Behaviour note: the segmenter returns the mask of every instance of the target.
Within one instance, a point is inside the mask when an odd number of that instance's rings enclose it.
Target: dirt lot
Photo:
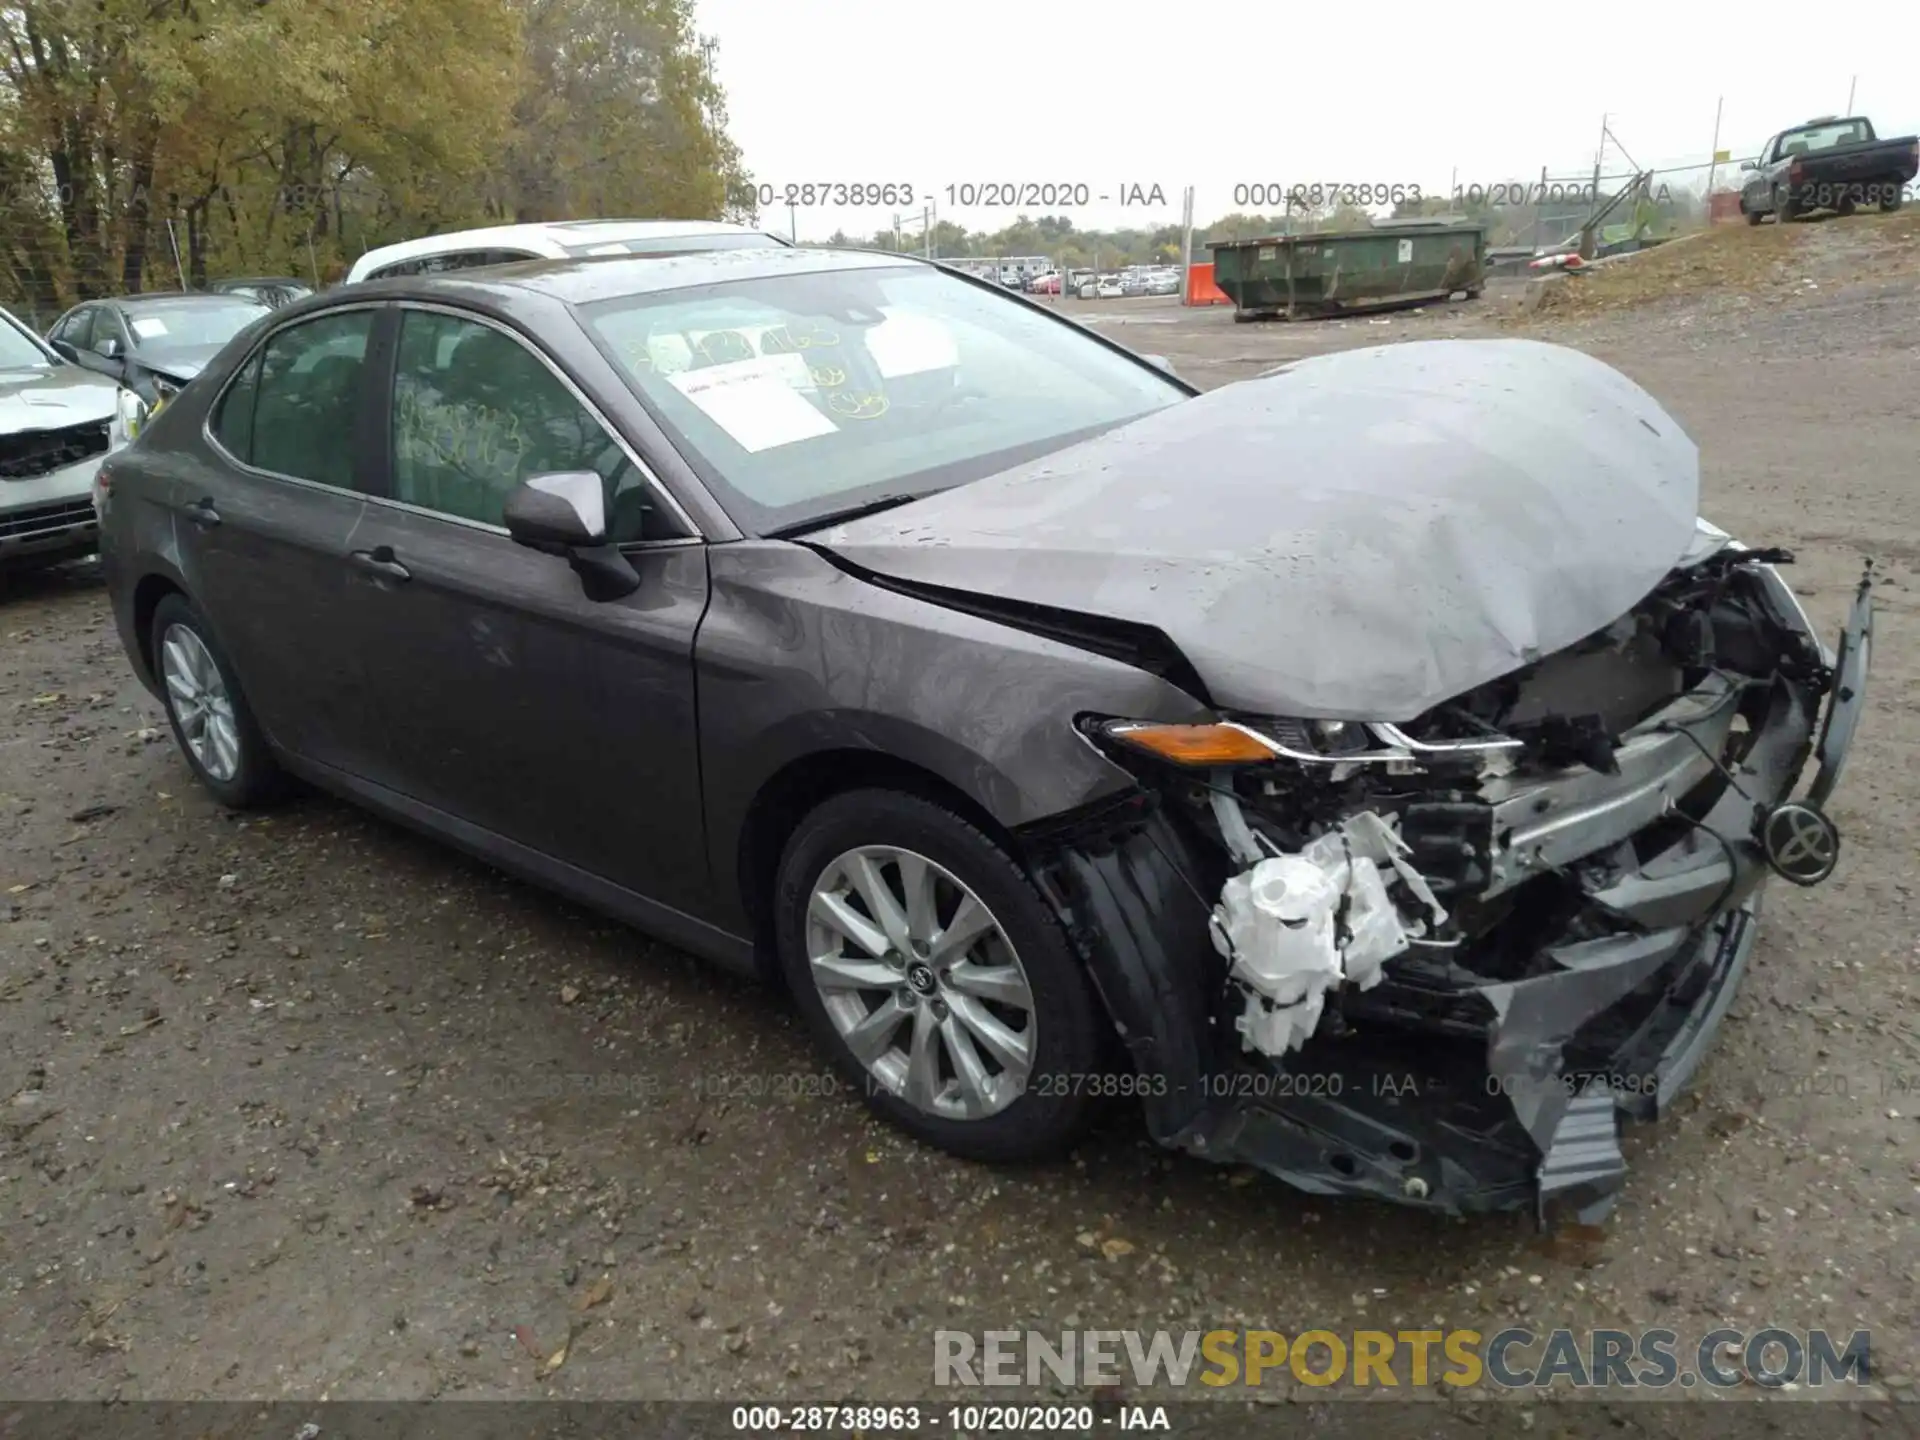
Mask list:
[[[1872,708],[1835,810],[1846,845],[1837,879],[1813,892],[1777,887],[1748,985],[1695,1091],[1669,1123],[1633,1134],[1627,1196],[1604,1234],[1541,1242],[1516,1220],[1440,1223],[1371,1204],[1326,1202],[1154,1150],[1124,1112],[1068,1163],[999,1174],[916,1148],[820,1087],[822,1068],[784,1008],[668,951],[323,798],[248,823],[225,815],[194,785],[127,667],[88,567],[10,587],[0,608],[0,1332],[14,1397],[922,1397],[930,1394],[934,1328],[1477,1326],[1672,1326],[1684,1343],[1716,1327],[1872,1328],[1877,1376],[1901,1392],[1915,1372],[1920,1188],[1920,623],[1919,284],[1874,257],[1913,247],[1912,234],[1869,219],[1737,234],[1788,267],[1779,294],[1657,292],[1518,320],[1499,297],[1371,322],[1258,326],[1148,301],[1070,307],[1211,387],[1319,349],[1456,334],[1525,333],[1574,343],[1621,367],[1666,402],[1702,446],[1708,514],[1749,541],[1796,547],[1794,578],[1822,626],[1836,627],[1865,555],[1884,567]]]

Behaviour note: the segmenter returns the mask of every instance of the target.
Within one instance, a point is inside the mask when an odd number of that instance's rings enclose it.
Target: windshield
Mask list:
[[[184,351],[222,345],[258,317],[269,313],[269,307],[237,296],[230,299],[188,305],[127,308],[127,318],[138,352],[154,358]]]
[[[1787,155],[1825,150],[1835,146],[1863,142],[1869,139],[1865,122],[1858,118],[1847,121],[1805,128],[1787,133],[1783,138],[1781,153]]]
[[[32,368],[51,368],[54,363],[43,349],[21,330],[11,316],[0,315],[0,369],[13,370]]]
[[[649,408],[746,529],[766,533],[883,496],[927,494],[995,472],[1182,400],[1189,393],[1165,376],[1023,302],[929,267],[824,272],[729,282],[584,306],[583,316]]]
[[[718,251],[778,246],[782,243],[765,234],[729,232],[653,236],[617,241],[603,241],[566,247],[569,256],[584,257],[604,255],[652,254],[694,251]]]

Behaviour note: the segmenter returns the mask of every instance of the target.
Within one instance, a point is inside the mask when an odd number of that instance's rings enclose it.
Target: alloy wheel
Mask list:
[[[168,627],[161,640],[161,670],[169,706],[188,750],[207,775],[219,783],[231,780],[240,768],[240,740],[232,701],[216,662],[201,637],[192,627],[177,623]]]
[[[952,873],[919,853],[873,845],[848,851],[827,865],[811,889],[806,929],[809,971],[832,1025],[875,1083],[924,1113],[947,1119],[975,1120],[996,1114],[1021,1098],[1031,1074],[1039,1028],[1031,987],[1015,948],[986,904]]]

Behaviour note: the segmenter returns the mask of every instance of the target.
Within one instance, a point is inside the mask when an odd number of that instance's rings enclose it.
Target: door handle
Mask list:
[[[204,497],[184,506],[185,512],[195,525],[202,529],[209,529],[221,523],[221,518],[210,497]]]
[[[387,546],[379,546],[374,549],[352,552],[350,558],[357,567],[395,582],[405,582],[411,578],[409,570],[395,558],[393,550]]]

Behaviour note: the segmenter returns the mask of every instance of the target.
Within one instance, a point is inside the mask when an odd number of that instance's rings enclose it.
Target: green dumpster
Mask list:
[[[1485,227],[1474,223],[1422,219],[1413,222],[1381,221],[1366,230],[1283,236],[1212,244],[1215,284],[1235,303],[1235,320],[1313,317],[1400,306],[1445,299],[1457,291],[1476,298],[1483,288],[1486,264]]]

